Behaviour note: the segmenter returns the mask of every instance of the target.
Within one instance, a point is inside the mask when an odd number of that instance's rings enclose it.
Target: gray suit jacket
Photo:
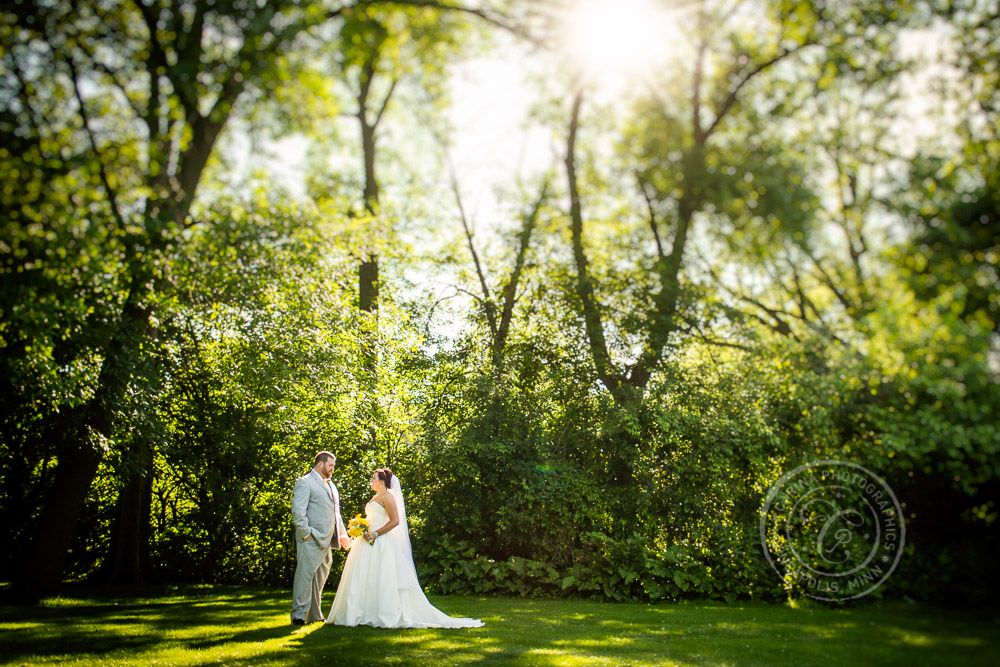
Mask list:
[[[339,493],[332,481],[325,484],[321,476],[312,469],[310,472],[297,480],[294,486],[291,509],[297,540],[302,541],[311,534],[319,547],[327,548],[342,535],[346,535],[346,529],[341,518]]]

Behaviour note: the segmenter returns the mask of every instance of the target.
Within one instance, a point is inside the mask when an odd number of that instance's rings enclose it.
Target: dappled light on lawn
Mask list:
[[[300,627],[288,624],[286,590],[255,591],[253,596],[227,587],[214,591],[181,587],[158,597],[95,597],[50,599],[32,610],[0,605],[0,662],[7,664],[57,663],[75,665],[235,665],[444,664],[492,665],[657,664],[695,665],[720,664],[798,665],[802,664],[993,665],[1000,655],[993,621],[967,613],[888,604],[836,609],[752,603],[725,605],[717,603],[613,604],[584,600],[485,598],[434,595],[432,602],[449,612],[483,617],[486,627],[471,629],[386,629],[332,626],[316,623]]]

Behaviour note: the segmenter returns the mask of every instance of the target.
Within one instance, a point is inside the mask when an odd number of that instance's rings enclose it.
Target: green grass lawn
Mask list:
[[[834,610],[818,607],[794,608],[777,604],[696,602],[663,604],[600,603],[576,600],[535,600],[492,598],[430,597],[433,604],[450,614],[483,618],[484,628],[457,630],[383,630],[366,627],[346,628],[317,624],[301,627],[289,625],[290,592],[257,589],[184,587],[144,593],[141,597],[74,594],[48,600],[37,607],[0,606],[0,663],[13,665],[55,663],[73,665],[222,665],[464,664],[577,665],[590,664],[741,665],[1000,665],[1000,617],[997,612],[955,612],[897,604],[869,604]],[[323,600],[326,608],[334,596],[328,592]]]

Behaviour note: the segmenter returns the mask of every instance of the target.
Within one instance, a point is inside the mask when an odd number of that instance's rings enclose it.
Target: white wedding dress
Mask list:
[[[345,626],[368,625],[385,628],[465,628],[482,626],[483,622],[477,619],[451,617],[431,605],[419,585],[413,563],[405,519],[405,512],[397,479],[393,477],[391,491],[397,502],[400,518],[399,524],[371,545],[362,537],[354,538],[344,566],[335,598],[325,623]],[[373,530],[385,525],[390,518],[381,504],[372,500],[365,506],[366,517]]]

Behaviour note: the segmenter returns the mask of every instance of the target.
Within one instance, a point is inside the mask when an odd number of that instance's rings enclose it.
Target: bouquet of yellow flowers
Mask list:
[[[348,536],[353,538],[362,537],[370,528],[370,522],[360,514],[358,514],[353,518],[351,519],[348,525]],[[371,544],[374,542],[368,542]]]

